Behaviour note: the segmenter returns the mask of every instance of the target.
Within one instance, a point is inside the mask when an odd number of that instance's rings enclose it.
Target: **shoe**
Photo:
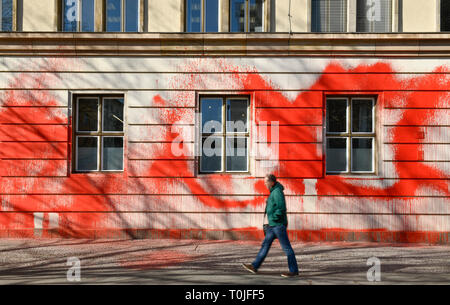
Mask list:
[[[254,265],[248,264],[246,264],[242,263],[242,266],[248,271],[254,274],[256,274],[256,272],[257,272],[253,266]]]
[[[299,273],[297,272],[289,272],[281,274],[282,277],[286,277],[287,278],[299,276]]]

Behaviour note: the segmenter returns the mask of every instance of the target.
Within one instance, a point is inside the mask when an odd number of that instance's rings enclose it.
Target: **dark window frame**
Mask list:
[[[213,32],[207,31],[205,30],[206,26],[206,19],[205,6],[206,8],[205,2],[208,0],[200,0],[201,2],[201,17],[200,15],[201,23],[201,28],[199,32],[192,31],[188,32],[188,1],[190,0],[184,0],[184,32],[189,33],[216,33],[220,32],[221,20],[221,1],[224,1],[222,0],[216,0],[218,1],[217,22],[217,32]]]
[[[268,1],[264,0],[262,2],[262,26],[261,24],[262,30],[259,32],[254,31],[250,32],[250,2],[249,0],[245,0],[245,14],[244,18],[245,20],[244,27],[244,31],[233,31],[231,30],[232,26],[231,1],[233,0],[222,0],[224,1],[228,1],[228,22],[229,32],[236,33],[263,33],[266,32],[266,22],[267,24],[266,15],[266,10],[269,9],[265,6],[270,6],[270,2],[269,4]]]
[[[330,29],[331,21],[330,5],[330,1],[334,1],[332,0],[325,0],[327,5],[327,9],[326,10],[327,14],[326,18],[327,20],[326,29],[324,30],[315,29],[314,26],[314,20],[316,17],[314,14],[314,9],[313,11],[314,5],[313,1],[322,1],[320,0],[310,0],[311,9],[310,13],[311,27],[310,31],[314,33],[332,33],[336,32],[339,33],[343,33],[348,32],[349,28],[348,21],[349,23],[349,1],[353,1],[351,0],[342,0],[345,1],[345,12],[344,16],[345,18],[343,22],[343,27],[342,31],[333,31]],[[318,14],[319,16],[319,21],[320,19],[320,10]]]
[[[17,5],[17,0],[11,0],[11,29],[5,30],[3,28],[3,6],[1,3],[1,8],[0,12],[1,16],[0,21],[1,19],[0,26],[0,32],[13,32],[18,30],[18,24],[17,26],[18,19],[17,21],[18,15],[17,17],[18,12]]]

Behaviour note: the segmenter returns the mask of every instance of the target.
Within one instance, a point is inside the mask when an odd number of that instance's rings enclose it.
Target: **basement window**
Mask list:
[[[226,173],[243,172],[245,173],[249,171],[249,156],[248,152],[249,138],[248,122],[249,106],[249,97],[227,96],[205,96],[200,98],[201,128],[201,145],[200,168],[200,173]]]
[[[74,167],[75,172],[95,172],[100,171],[104,172],[119,171],[123,171],[124,167],[124,96],[77,96],[75,99],[74,111],[75,115],[74,142],[74,158],[75,162]]]
[[[375,140],[376,136],[375,129],[375,99],[371,98],[351,97],[353,98],[331,97],[326,100],[326,170],[327,174],[360,174],[375,173]]]

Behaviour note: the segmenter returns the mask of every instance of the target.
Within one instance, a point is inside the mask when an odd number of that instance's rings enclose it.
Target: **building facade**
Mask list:
[[[273,172],[285,188],[290,238],[305,241],[365,241],[449,243],[450,226],[449,174],[450,170],[450,4],[444,0],[109,0],[1,0],[0,45],[0,139],[1,143],[0,218],[0,237],[177,238],[262,239],[263,212],[268,191],[262,182],[265,175]]]

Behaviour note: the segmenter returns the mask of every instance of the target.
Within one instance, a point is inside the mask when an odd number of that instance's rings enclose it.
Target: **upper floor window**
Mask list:
[[[215,97],[203,97],[200,99],[201,127],[201,147],[202,151],[200,159],[200,173],[235,172],[248,172],[249,168],[249,160],[248,147],[249,136],[248,125],[249,101],[248,97],[228,96],[219,96]]]
[[[263,32],[264,28],[264,0],[230,0],[230,32]]]
[[[440,11],[440,23],[441,31],[450,31],[450,1],[448,0],[441,0]]]
[[[95,0],[63,0],[63,31],[72,32],[80,31],[83,32],[93,32],[95,27]]]
[[[0,10],[1,14],[0,17],[1,31],[12,31],[13,29],[13,0],[0,0]]]
[[[392,0],[357,0],[357,15],[356,32],[391,32],[392,28]]]
[[[312,4],[311,27],[312,32],[343,32],[347,31],[347,0],[312,0]]]
[[[140,0],[106,0],[106,32],[139,32],[140,8]]]
[[[219,32],[219,0],[186,0],[186,32]]]
[[[372,98],[348,98],[334,97],[326,99],[326,172],[331,174],[336,173],[375,173],[375,122],[374,118],[375,110],[375,100]]]

